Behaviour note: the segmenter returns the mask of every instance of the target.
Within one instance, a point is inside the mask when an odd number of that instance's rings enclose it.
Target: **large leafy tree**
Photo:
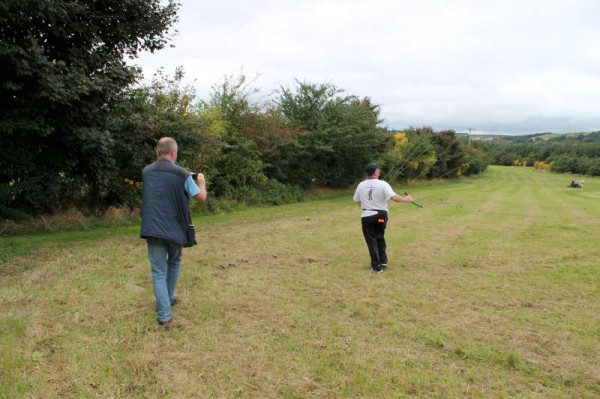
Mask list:
[[[223,124],[223,131],[220,136],[221,146],[221,154],[213,158],[208,166],[212,177],[211,190],[216,196],[238,200],[251,200],[261,188],[267,184],[267,178],[262,171],[264,166],[260,156],[260,152],[257,147],[257,143],[251,135],[242,133],[247,120],[252,120],[261,114],[261,106],[255,103],[254,96],[259,92],[252,84],[254,80],[249,80],[246,76],[242,75],[237,77],[229,76],[225,77],[222,83],[213,85],[211,91],[211,98],[209,102],[201,102],[199,108],[203,117],[211,113],[218,115]]]
[[[210,156],[218,152],[220,148],[214,148],[214,135],[209,120],[202,119],[198,114],[195,88],[190,85],[184,85],[182,81],[184,76],[183,70],[178,68],[173,76],[166,75],[163,70],[158,71],[148,85],[141,85],[127,89],[116,102],[109,117],[107,127],[116,143],[111,154],[116,165],[117,173],[106,188],[106,194],[103,198],[106,205],[117,204],[135,207],[141,199],[139,187],[141,179],[141,170],[148,164],[154,161],[156,144],[159,138],[166,135],[174,137],[179,145],[178,163],[193,171],[204,170],[206,162],[206,155]]]
[[[298,143],[290,154],[291,158],[288,163],[294,173],[288,176],[288,183],[304,185],[314,184],[341,187],[351,184],[361,175],[365,164],[374,159],[383,151],[387,137],[383,129],[379,127],[379,107],[368,98],[361,99],[352,95],[345,95],[344,91],[329,83],[315,84],[297,81],[295,89],[280,88],[278,97],[275,101],[277,108],[290,128],[299,130]]]
[[[0,129],[5,155],[0,160],[0,213],[6,214],[16,209],[31,212],[52,210],[82,194],[101,197],[109,192],[112,180],[118,175],[118,164],[113,155],[117,144],[107,127],[108,114],[124,89],[140,77],[139,69],[125,64],[125,57],[135,58],[139,52],[160,50],[167,45],[173,34],[169,29],[177,20],[178,3],[174,0],[3,0],[0,4]]]

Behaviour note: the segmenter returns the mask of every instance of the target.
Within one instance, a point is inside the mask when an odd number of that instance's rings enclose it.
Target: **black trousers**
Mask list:
[[[387,264],[388,260],[386,251],[385,232],[388,219],[387,212],[383,211],[379,211],[376,215],[361,218],[362,229],[365,240],[367,244],[371,260],[371,266],[374,270],[378,270],[382,268],[381,264]]]

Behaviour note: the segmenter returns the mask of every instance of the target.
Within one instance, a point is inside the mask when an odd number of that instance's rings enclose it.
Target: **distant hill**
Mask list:
[[[520,143],[543,142],[563,142],[567,141],[572,142],[600,142],[600,131],[595,132],[579,133],[539,133],[528,135],[483,135],[471,134],[471,141],[482,141],[487,142],[491,141]],[[462,141],[469,141],[469,133],[457,133],[457,137]]]

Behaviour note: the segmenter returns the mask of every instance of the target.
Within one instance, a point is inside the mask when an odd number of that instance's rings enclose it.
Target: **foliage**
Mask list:
[[[180,149],[178,155],[179,163],[194,170],[204,163],[198,147],[201,147],[211,154],[210,145],[213,142],[210,129],[203,129],[211,122],[199,119],[195,102],[196,94],[193,86],[182,86],[183,70],[177,69],[173,77],[166,76],[162,69],[158,71],[149,84],[136,87],[125,91],[116,104],[111,115],[109,129],[113,135],[117,144],[112,151],[120,172],[111,179],[110,190],[104,195],[106,205],[124,204],[131,207],[140,203],[141,170],[155,159],[154,149],[159,138],[163,136],[172,136],[178,141]]]
[[[563,173],[572,173],[595,176],[600,176],[600,132],[593,133],[553,134],[546,134],[511,137],[477,141],[475,146],[486,153],[494,164],[501,165],[533,166],[543,164],[547,171],[549,164],[552,171]]]
[[[436,161],[429,172],[428,177],[431,178],[457,177],[461,175],[462,171],[464,151],[456,137],[455,132],[451,130],[447,130],[436,133],[432,140],[435,147]]]
[[[343,95],[344,91],[329,83],[318,84],[296,81],[296,88],[290,89],[281,87],[275,100],[277,111],[282,115],[285,126],[294,131],[299,131],[296,141],[288,146],[291,150],[286,153],[288,157],[285,162],[293,169],[295,175],[287,174],[288,182],[306,187],[314,184],[335,187],[344,187],[354,182],[362,173],[364,166],[380,154],[387,139],[384,130],[379,127],[379,106],[372,103],[369,98],[361,99],[352,95]],[[276,171],[277,176],[282,176],[281,171]]]
[[[392,135],[392,145],[382,158],[385,169],[385,177],[391,180],[412,180],[422,178],[436,179],[441,178],[451,178],[480,173],[487,167],[488,161],[481,151],[469,149],[459,141],[454,131],[451,130],[436,132],[430,127],[411,128]]]
[[[482,172],[486,169],[490,162],[489,158],[486,153],[475,147],[465,149],[463,160],[462,174],[463,176],[474,175],[478,174]]]
[[[534,164],[534,168],[540,170],[550,171],[552,167],[552,165],[541,161],[536,161]]]
[[[3,208],[19,209],[30,212],[47,211],[78,202],[83,195],[99,198],[111,191],[111,183],[119,173],[118,162],[114,156],[115,138],[107,128],[107,121],[122,91],[139,77],[139,69],[125,65],[124,56],[135,58],[140,51],[162,50],[171,38],[168,29],[177,19],[178,4],[174,1],[144,0],[121,1],[117,0],[68,1],[64,0],[38,1],[6,0],[0,7],[0,133],[3,137],[4,151],[11,156],[0,159],[0,202]]]
[[[141,77],[139,69],[124,64],[123,57],[135,58],[139,52],[161,50],[171,38],[168,29],[177,19],[178,4],[174,0],[86,1],[55,0],[40,2],[11,0],[0,4],[0,79],[0,131],[6,143],[5,150],[12,156],[0,159],[0,215],[14,219],[30,215],[47,213],[76,206],[80,210],[103,211],[112,206],[134,208],[140,204],[141,169],[155,159],[154,146],[161,136],[172,136],[179,144],[178,163],[191,171],[201,171],[206,175],[211,196],[223,201],[277,204],[297,200],[308,187],[349,187],[362,176],[364,165],[378,159],[397,172],[396,178],[454,177],[479,168],[468,168],[463,159],[465,154],[451,131],[435,133],[429,128],[413,129],[395,136],[381,126],[380,107],[369,98],[350,95],[331,83],[317,84],[299,81],[291,88],[280,88],[272,101],[260,101],[252,78],[230,76],[213,86],[208,101],[199,100],[193,85],[183,85],[183,70],[179,68],[172,77],[160,70],[148,84],[134,85]]]
[[[263,171],[263,163],[258,150],[257,141],[251,140],[252,134],[241,135],[247,119],[253,120],[261,111],[260,107],[254,103],[253,96],[259,91],[252,87],[252,82],[242,75],[236,78],[227,76],[222,83],[212,87],[210,103],[203,102],[199,109],[204,118],[211,114],[218,115],[223,132],[220,137],[220,154],[208,162],[211,191],[215,196],[244,201],[253,202],[258,200],[260,192],[266,187],[268,180]]]
[[[397,133],[394,137],[393,145],[383,158],[383,162],[385,173],[385,177],[391,180],[411,180],[419,178],[428,174],[436,160],[435,155],[435,149],[432,142],[434,134],[433,130],[429,127],[415,128],[412,127],[403,132]]]

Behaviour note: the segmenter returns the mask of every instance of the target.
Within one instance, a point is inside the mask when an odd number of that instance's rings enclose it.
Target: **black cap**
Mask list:
[[[380,165],[377,163],[370,163],[365,167],[365,171],[369,177],[370,176],[371,176],[375,173],[377,169],[380,169]]]

